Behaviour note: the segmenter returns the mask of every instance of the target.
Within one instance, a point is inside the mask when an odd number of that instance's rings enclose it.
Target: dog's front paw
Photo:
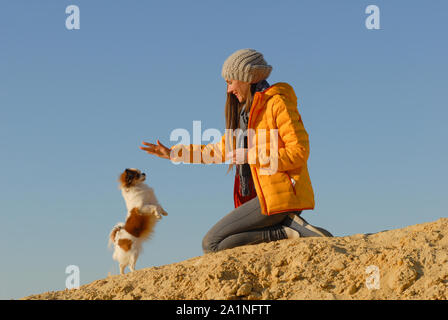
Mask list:
[[[154,205],[147,205],[142,208],[142,212],[146,213],[147,214],[154,215],[157,219],[161,219],[162,217],[162,215],[167,215],[165,211],[160,206]]]
[[[163,218],[161,217],[163,216],[161,215],[166,216],[168,215],[166,211],[160,206],[157,206],[156,213],[155,211],[155,216],[159,219]]]
[[[161,213],[162,215],[162,210],[160,206],[153,206],[153,209],[151,213],[153,215],[158,219],[161,219],[162,218]]]
[[[157,206],[153,205],[146,205],[141,208],[141,212],[144,214],[156,215],[156,214],[158,210]]]
[[[158,210],[153,213],[154,215],[157,219],[161,219],[162,217]]]

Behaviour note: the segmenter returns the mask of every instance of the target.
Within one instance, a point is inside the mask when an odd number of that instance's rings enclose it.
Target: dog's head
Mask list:
[[[146,180],[146,174],[141,172],[140,170],[133,168],[127,168],[120,176],[119,181],[121,185],[122,188],[128,188],[142,182]]]

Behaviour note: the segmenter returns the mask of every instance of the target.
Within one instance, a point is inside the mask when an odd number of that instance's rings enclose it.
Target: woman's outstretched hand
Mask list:
[[[140,149],[145,151],[149,154],[153,154],[166,159],[170,159],[170,154],[171,150],[165,146],[158,140],[157,141],[157,145],[155,144],[150,143],[146,142],[142,142],[142,144],[146,146],[140,146]]]

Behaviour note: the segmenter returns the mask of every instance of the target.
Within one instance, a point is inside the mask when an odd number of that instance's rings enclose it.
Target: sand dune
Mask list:
[[[98,280],[77,289],[44,293],[30,296],[23,299],[448,299],[448,218],[442,218],[437,221],[369,235],[357,234],[351,236],[330,238],[306,238],[295,240],[285,240],[263,244],[240,247],[216,253],[208,254],[177,263],[144,269],[123,276],[117,275]],[[370,265],[373,272],[365,272]]]

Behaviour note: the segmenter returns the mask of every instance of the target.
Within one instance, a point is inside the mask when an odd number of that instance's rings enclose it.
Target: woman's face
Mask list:
[[[230,80],[226,79],[227,87],[227,93],[231,93],[235,95],[240,103],[244,102],[246,99],[247,93],[249,89],[250,85],[250,83],[237,80]]]

